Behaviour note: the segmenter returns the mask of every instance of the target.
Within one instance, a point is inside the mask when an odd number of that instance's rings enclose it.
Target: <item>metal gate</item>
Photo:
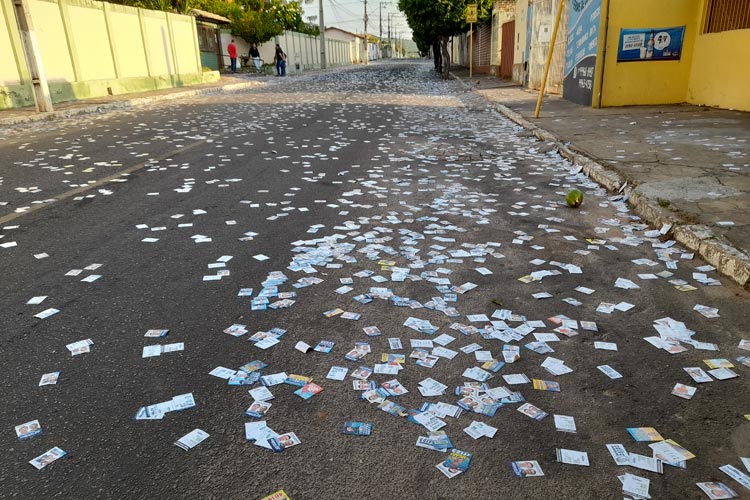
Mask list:
[[[489,73],[491,58],[491,44],[492,38],[491,25],[486,25],[475,28],[473,35],[473,46],[472,50],[473,62],[474,71],[485,73]]]
[[[510,78],[513,76],[514,49],[515,25],[515,20],[502,24],[501,49],[500,76]]]
[[[528,87],[535,90],[540,88],[547,56],[550,49],[551,33],[554,27],[556,11],[561,0],[535,0],[534,3],[532,35],[529,42],[530,46],[529,73]],[[562,90],[566,45],[567,47],[567,31],[564,27],[568,24],[569,3],[567,1],[559,24],[563,29],[559,29],[548,76],[546,92],[553,94],[561,94]]]

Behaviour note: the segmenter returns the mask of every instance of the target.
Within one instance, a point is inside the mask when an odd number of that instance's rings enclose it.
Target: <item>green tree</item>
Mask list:
[[[297,1],[273,0],[236,0],[230,4],[222,0],[194,0],[199,4],[199,8],[227,17],[231,20],[231,30],[233,35],[241,37],[250,43],[263,43],[281,34],[285,31],[294,29],[303,24],[301,4]]]
[[[287,30],[304,29],[305,24],[302,17],[302,8],[299,1],[275,0],[235,0],[231,2],[224,0],[109,0],[116,3],[149,9],[183,13],[188,13],[193,7],[226,17],[231,21],[230,27],[233,35],[241,37],[250,43],[263,43],[281,34]]]
[[[320,36],[320,31],[319,26],[320,25],[308,22],[304,22],[299,25],[294,27],[293,31],[313,36]]]
[[[108,0],[112,3],[120,4],[135,7],[139,7],[144,9],[165,11],[186,14],[193,8],[197,6],[195,0]]]
[[[412,30],[414,39],[420,51],[424,53],[431,49],[433,54],[436,71],[441,72],[444,78],[448,77],[451,62],[447,44],[450,37],[458,35],[467,31],[468,25],[465,21],[465,15],[467,4],[476,3],[478,8],[478,20],[480,24],[491,18],[493,0],[399,0],[399,9],[405,13],[409,25]]]

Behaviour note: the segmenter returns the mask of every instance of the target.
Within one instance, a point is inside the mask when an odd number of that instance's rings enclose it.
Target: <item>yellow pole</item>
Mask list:
[[[469,67],[470,71],[470,79],[472,78],[473,70],[473,23],[470,23],[470,42],[469,53],[470,63]]]
[[[552,57],[562,13],[565,0],[560,0],[557,12],[555,24],[552,35],[551,42],[546,61],[542,83],[538,97],[534,117],[538,119],[540,111],[547,80]]]

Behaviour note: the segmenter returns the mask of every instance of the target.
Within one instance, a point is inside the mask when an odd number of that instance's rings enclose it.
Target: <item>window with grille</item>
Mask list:
[[[216,28],[210,27],[204,25],[198,24],[197,29],[199,48],[200,52],[217,52],[218,46]]]
[[[708,5],[706,26],[705,33],[715,33],[724,31],[744,29],[750,29],[750,0],[711,0]]]

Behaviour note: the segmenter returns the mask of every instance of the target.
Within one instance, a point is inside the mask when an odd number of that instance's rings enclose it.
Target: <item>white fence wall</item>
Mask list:
[[[296,32],[288,31],[278,37],[278,42],[274,40],[269,41],[259,46],[260,56],[264,63],[269,64],[273,63],[276,42],[278,43],[287,55],[287,74],[299,73],[306,70],[320,68],[320,38]],[[326,39],[326,58],[328,67],[351,65],[359,61],[354,59],[351,43],[345,41]],[[237,47],[239,56],[247,56],[250,45],[241,38],[232,36],[229,31],[221,31],[221,37],[222,51],[224,64],[227,68],[231,64],[227,52],[227,46],[233,38]]]

